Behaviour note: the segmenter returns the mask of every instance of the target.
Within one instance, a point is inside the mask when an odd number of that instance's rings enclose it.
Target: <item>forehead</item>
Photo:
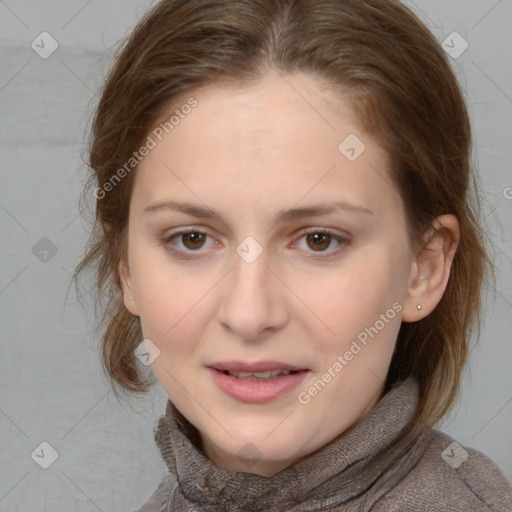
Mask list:
[[[204,135],[209,132],[209,128],[215,131],[209,135],[216,137],[228,134],[232,137],[254,137],[277,134],[284,135],[279,142],[283,142],[286,134],[292,143],[294,137],[299,136],[313,140],[330,135],[336,140],[349,125],[355,130],[362,132],[359,122],[353,110],[348,93],[333,95],[331,86],[318,78],[302,73],[290,75],[271,74],[250,82],[240,83],[225,80],[210,84],[205,87],[182,93],[173,99],[172,103],[163,112],[160,121],[164,121],[169,115],[193,97],[197,99],[198,105],[194,110],[196,122],[188,122],[190,129],[196,130],[199,124]],[[180,126],[180,131],[187,131]]]
[[[142,204],[169,195],[183,193],[217,203],[220,197],[245,198],[245,204],[267,203],[271,201],[295,203],[307,195],[310,199],[322,197],[326,191],[339,192],[359,202],[372,202],[385,185],[388,159],[385,151],[363,131],[348,99],[335,98],[319,80],[305,75],[274,75],[249,84],[216,83],[177,95],[154,126],[168,126],[172,115],[179,121],[172,129],[164,130],[160,140],[151,132],[156,145],[142,161],[137,170],[134,192],[135,200]],[[183,108],[192,98],[197,104],[192,108]]]

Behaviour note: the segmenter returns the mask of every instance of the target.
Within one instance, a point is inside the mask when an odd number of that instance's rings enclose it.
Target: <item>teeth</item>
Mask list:
[[[228,374],[239,379],[244,380],[250,380],[254,381],[261,380],[270,380],[278,376],[283,375],[287,375],[291,373],[291,371],[285,370],[269,370],[271,371],[259,372],[228,372]]]

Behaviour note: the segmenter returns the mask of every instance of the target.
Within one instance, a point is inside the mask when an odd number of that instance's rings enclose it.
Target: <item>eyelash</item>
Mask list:
[[[350,243],[349,238],[341,236],[332,230],[325,228],[309,228],[304,230],[299,238],[299,240],[310,234],[325,234],[330,236],[340,244],[333,250],[328,252],[324,251],[306,251],[311,253],[313,258],[318,259],[327,259],[336,257]],[[171,242],[174,239],[187,234],[197,233],[201,235],[210,236],[205,230],[190,228],[175,232],[170,235],[163,236],[161,239],[162,243],[166,246],[166,249],[177,257],[186,260],[196,259],[199,256],[193,255],[196,252],[200,252],[201,248],[196,251],[176,249]]]

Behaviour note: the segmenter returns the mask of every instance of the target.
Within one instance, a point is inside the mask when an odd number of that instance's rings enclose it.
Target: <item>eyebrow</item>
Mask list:
[[[374,215],[374,212],[365,207],[353,204],[343,201],[338,201],[328,204],[320,204],[304,207],[283,210],[277,213],[275,219],[275,224],[291,222],[298,219],[329,214],[339,211],[344,211],[369,215]],[[220,214],[205,206],[201,206],[196,204],[169,200],[155,202],[149,205],[144,209],[143,214],[168,210],[181,212],[195,217],[208,219],[213,218],[217,218],[224,222]]]

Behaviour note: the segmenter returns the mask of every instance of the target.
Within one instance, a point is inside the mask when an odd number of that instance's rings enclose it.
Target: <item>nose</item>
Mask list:
[[[255,261],[248,263],[234,252],[234,268],[226,280],[220,311],[220,321],[223,326],[241,339],[249,341],[257,341],[283,328],[289,320],[289,314],[284,286],[280,280],[276,278],[274,268],[272,272],[268,267],[269,263],[265,251]]]

